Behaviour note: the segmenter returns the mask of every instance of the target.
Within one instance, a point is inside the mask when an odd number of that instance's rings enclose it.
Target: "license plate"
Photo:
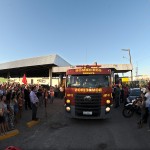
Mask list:
[[[83,115],[92,115],[92,111],[83,111]]]

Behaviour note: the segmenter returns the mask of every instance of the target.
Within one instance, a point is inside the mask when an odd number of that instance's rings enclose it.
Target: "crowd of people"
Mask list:
[[[4,84],[0,84],[0,135],[3,135],[8,131],[15,129],[16,125],[18,122],[18,120],[22,118],[22,114],[23,110],[28,110],[28,109],[32,110],[31,119],[35,121],[39,120],[38,119],[36,115],[38,106],[44,105],[46,107],[47,103],[53,103],[55,98],[58,98],[63,99],[65,91],[65,87],[63,86],[59,86],[55,85],[54,87],[50,86],[49,88],[45,88],[39,85],[23,85],[16,83],[11,83],[13,84],[7,83],[2,83]],[[150,82],[147,87],[142,87],[141,90],[141,100],[139,104],[139,106],[141,109],[141,116],[139,121],[138,122],[140,125],[148,122],[149,126],[149,132],[150,130],[150,114],[149,116],[150,110]],[[122,102],[125,106],[127,98],[129,94],[129,89],[131,88],[127,85],[123,85],[121,86],[117,85],[113,87],[113,94],[114,108],[118,108]]]
[[[129,94],[129,88],[128,84],[124,84],[126,85],[120,85],[122,86],[118,85],[113,86],[113,95],[112,93],[114,103],[114,107],[116,108],[120,106],[120,103],[124,103],[124,105],[128,102],[126,100]]]
[[[9,131],[15,129],[16,125],[18,122],[18,120],[22,118],[22,114],[23,110],[26,110],[31,109],[32,111],[32,115],[31,113],[32,118],[31,119],[35,121],[38,120],[37,115],[36,117],[38,105],[39,106],[44,105],[46,108],[47,103],[53,103],[55,98],[61,98],[61,100],[64,96],[64,86],[59,86],[55,85],[54,87],[52,86],[48,87],[50,88],[45,88],[39,85],[23,85],[16,83],[11,83],[13,84],[8,83],[4,83],[0,85],[0,135],[4,135]]]
[[[139,105],[136,107],[139,107],[140,111],[140,118],[138,122],[137,121],[138,127],[142,128],[140,127],[142,127],[144,123],[148,123],[148,131],[150,131],[150,82],[147,84],[149,85],[143,86],[139,89],[141,89],[141,94],[139,98],[138,99],[138,103],[135,105]],[[127,100],[128,97],[130,92],[130,88],[127,84],[125,85],[115,85],[113,88],[113,94],[114,108],[118,108],[119,107],[122,102],[124,106],[128,103]]]

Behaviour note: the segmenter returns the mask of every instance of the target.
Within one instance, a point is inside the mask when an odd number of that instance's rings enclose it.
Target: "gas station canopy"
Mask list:
[[[71,68],[71,64],[66,61],[58,55],[56,54],[54,55],[43,56],[30,58],[19,60],[3,63],[0,64],[0,77],[4,77],[6,78],[13,77],[11,78],[18,77],[22,77],[25,73],[27,77],[49,77],[49,69],[53,70],[52,71],[52,74],[56,74],[65,73],[67,69]],[[101,64],[102,69],[103,68],[107,68],[111,69],[114,73],[123,73],[127,72],[132,71],[132,65],[130,64]]]

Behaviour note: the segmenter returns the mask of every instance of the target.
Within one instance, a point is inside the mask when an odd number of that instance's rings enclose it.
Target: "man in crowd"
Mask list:
[[[25,110],[29,109],[27,108],[31,109],[30,96],[29,97],[30,93],[29,88],[28,86],[25,86],[24,92],[25,106]]]
[[[115,99],[115,108],[119,107],[120,103],[120,95],[121,93],[119,85],[116,85],[116,87],[114,91]]]
[[[32,110],[32,120],[36,121],[39,119],[37,118],[36,117],[37,113],[38,103],[39,102],[38,98],[35,93],[36,89],[36,86],[32,86],[34,87],[31,87],[30,98]]]

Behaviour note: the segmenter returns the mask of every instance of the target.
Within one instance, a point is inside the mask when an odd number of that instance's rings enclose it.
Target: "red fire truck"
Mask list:
[[[93,119],[97,119],[108,118],[110,115],[111,106],[112,102],[112,97],[111,76],[111,70],[107,68],[101,68],[101,66],[96,64],[97,65],[80,65],[73,68],[68,69],[66,73],[66,79],[65,100],[65,108],[67,116],[71,117],[72,118],[77,118],[88,119],[86,118]]]

